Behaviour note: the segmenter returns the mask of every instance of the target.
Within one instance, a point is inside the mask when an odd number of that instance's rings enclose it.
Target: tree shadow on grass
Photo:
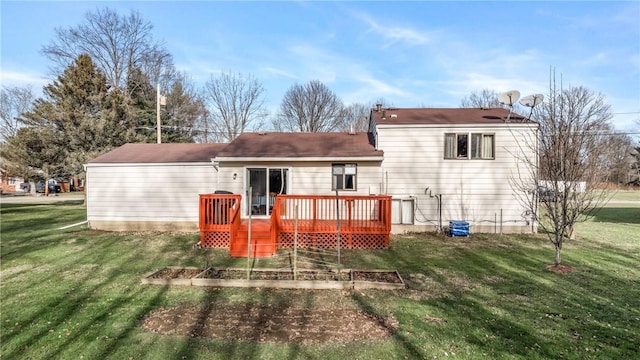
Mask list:
[[[3,350],[3,357],[12,358],[26,352],[36,354],[39,347],[52,349],[41,355],[41,359],[54,359],[64,357],[64,353],[78,347],[79,342],[87,341],[86,336],[105,334],[99,324],[110,323],[114,315],[126,308],[131,309],[135,299],[144,298],[148,300],[133,315],[128,312],[125,316],[129,322],[122,331],[115,335],[103,350],[103,355],[111,352],[118,340],[127,336],[136,326],[137,317],[145,313],[162,301],[166,288],[158,288],[151,290],[123,280],[123,274],[121,270],[131,263],[131,257],[125,256],[120,257],[116,249],[118,245],[117,239],[99,243],[93,248],[96,252],[115,256],[115,258],[105,258],[105,263],[110,262],[111,267],[107,274],[102,274],[101,264],[97,264],[89,270],[83,270],[81,265],[95,262],[95,255],[90,251],[81,252],[82,256],[61,260],[53,259],[50,267],[55,276],[43,274],[34,281],[30,281],[27,288],[14,285],[10,286],[26,295],[39,297],[36,308],[31,305],[18,311],[14,309],[13,318],[16,323],[24,324],[23,330],[3,333],[3,341],[11,344],[11,348]],[[102,290],[122,286],[122,292],[111,292]],[[63,275],[70,271],[72,280]],[[12,296],[3,292],[3,297]],[[104,296],[109,296],[108,302]]]
[[[403,333],[415,334],[436,332],[441,339],[450,339],[460,346],[469,348],[490,358],[499,358],[516,356],[526,358],[584,357],[599,355],[587,353],[596,349],[603,356],[616,354],[621,358],[629,357],[634,351],[630,344],[637,344],[640,328],[636,323],[640,313],[640,284],[628,271],[639,272],[637,257],[621,248],[593,246],[588,249],[569,253],[565,258],[565,263],[576,268],[574,273],[558,274],[546,270],[545,265],[553,261],[553,250],[542,241],[506,241],[503,247],[497,239],[473,246],[474,239],[456,240],[425,239],[425,249],[436,248],[441,259],[429,259],[427,253],[419,254],[417,249],[407,247],[383,260],[376,258],[371,260],[377,263],[386,261],[406,279],[407,275],[420,274],[407,281],[411,298],[397,300],[404,303],[401,308],[413,307],[433,312],[443,323],[434,324],[419,321],[401,322]],[[410,353],[418,358],[433,355],[414,348]],[[399,335],[398,340],[411,346],[417,342],[413,339],[404,339]],[[363,307],[376,305],[361,298]],[[430,345],[438,347],[439,342],[435,341]],[[464,242],[470,242],[468,247],[462,246]],[[424,286],[420,279],[428,279]]]

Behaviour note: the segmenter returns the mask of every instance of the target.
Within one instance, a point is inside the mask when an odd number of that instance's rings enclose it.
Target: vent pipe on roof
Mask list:
[[[386,111],[384,110],[382,110],[382,119],[385,120],[386,120]]]
[[[349,135],[355,135],[355,130],[354,132],[353,124],[350,125]]]

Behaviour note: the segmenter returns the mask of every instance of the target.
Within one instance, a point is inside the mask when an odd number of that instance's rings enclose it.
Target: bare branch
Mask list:
[[[261,83],[250,75],[244,76],[238,73],[224,72],[218,76],[214,76],[206,83],[208,110],[211,122],[211,131],[219,133],[224,140],[230,141],[249,128],[257,128],[261,126],[261,121],[267,116],[264,107],[264,89]]]
[[[171,56],[160,43],[154,41],[152,37],[152,25],[142,19],[138,12],[133,11],[127,16],[122,16],[107,7],[85,14],[85,23],[67,29],[55,28],[55,39],[42,48],[42,53],[48,58],[54,62],[54,73],[58,73],[72,63],[75,58],[84,53],[89,54],[98,67],[106,74],[108,85],[125,90],[127,74],[135,68],[141,68],[150,78],[154,83],[159,81],[165,69],[173,67]]]
[[[0,142],[6,142],[9,137],[14,136],[22,125],[20,118],[21,115],[31,110],[32,104],[35,99],[35,96],[31,87],[3,86],[0,92]]]
[[[554,75],[550,82],[550,89],[547,101],[537,107],[533,113],[539,124],[537,132],[518,138],[519,150],[516,156],[520,165],[514,170],[511,182],[513,190],[521,196],[521,202],[526,205],[535,220],[539,220],[539,226],[549,234],[549,238],[556,248],[556,265],[560,265],[561,259],[560,252],[565,238],[573,236],[573,230],[576,223],[583,220],[592,211],[602,206],[606,200],[606,194],[599,185],[609,168],[609,158],[603,156],[607,151],[609,139],[602,133],[610,130],[611,109],[602,96],[582,87],[557,88]],[[538,212],[538,204],[542,207],[541,217]]]
[[[322,132],[335,131],[341,128],[344,121],[345,113],[344,106],[339,97],[335,94],[321,82],[316,80],[313,80],[303,85],[297,84],[293,85],[285,94],[280,106],[280,113],[274,123],[274,127],[278,130],[309,132]]]

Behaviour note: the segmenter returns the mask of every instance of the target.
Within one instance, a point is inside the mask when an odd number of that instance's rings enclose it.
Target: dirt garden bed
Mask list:
[[[140,321],[140,326],[145,330],[159,334],[232,340],[283,343],[293,342],[303,344],[344,343],[354,341],[370,341],[383,340],[397,331],[398,321],[392,317],[387,318],[354,309],[342,309],[320,308],[314,309],[266,306],[239,305],[222,307],[212,304],[204,306],[162,308],[153,311]]]
[[[212,268],[204,269],[192,267],[167,267],[144,276],[142,280],[142,284],[207,286],[214,287],[254,287],[318,289],[365,289],[369,288],[384,289],[398,289],[405,288],[405,284],[400,275],[395,270],[360,270],[344,269],[339,272],[335,270],[298,270],[295,275],[291,269],[252,269],[247,278],[247,269],[233,268]]]

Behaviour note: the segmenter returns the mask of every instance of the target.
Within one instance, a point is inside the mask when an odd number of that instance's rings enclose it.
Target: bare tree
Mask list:
[[[344,112],[344,119],[340,129],[342,131],[346,131],[367,132],[369,129],[369,117],[371,106],[361,103],[354,103],[345,107]]]
[[[592,211],[601,207],[606,199],[606,192],[598,186],[606,167],[606,158],[600,155],[608,145],[606,133],[610,127],[608,123],[612,116],[610,106],[604,102],[604,97],[583,87],[557,88],[555,76],[553,76],[547,101],[535,108],[534,117],[539,124],[537,132],[519,139],[520,149],[518,156],[521,166],[517,167],[512,178],[512,188],[521,195],[521,201],[526,205],[541,229],[546,232],[555,248],[555,266],[561,265],[561,254],[564,238],[572,238],[575,224],[583,220]],[[538,214],[538,206],[542,208]]]
[[[30,111],[35,97],[31,87],[3,86],[0,92],[0,118],[1,122],[0,127],[0,142],[6,142],[9,137],[16,135],[17,132],[21,125],[19,118],[22,114]]]
[[[470,94],[469,96],[462,99],[460,107],[463,108],[498,108],[502,107],[502,106],[498,99],[498,93],[492,90],[484,89],[479,92],[475,91]]]
[[[112,87],[116,87],[122,90],[126,89],[127,74],[135,68],[140,68],[155,83],[159,82],[162,75],[170,75],[173,71],[172,57],[161,44],[153,40],[152,33],[153,26],[142,18],[138,12],[133,11],[127,16],[123,16],[108,8],[104,8],[85,13],[85,23],[67,29],[55,28],[55,38],[50,44],[43,47],[42,53],[55,63],[54,74],[59,72],[73,62],[79,55],[84,53],[89,54],[96,64],[104,73],[107,77],[107,84]]]
[[[621,134],[616,134],[613,127],[609,126],[607,129],[608,135],[607,146],[603,147],[601,154],[603,158],[602,162],[606,167],[603,171],[603,177],[600,181],[604,182],[618,184],[626,184],[631,182],[631,172],[634,161],[633,155],[634,151],[632,140],[629,135]]]
[[[208,131],[218,133],[221,140],[231,141],[248,128],[260,128],[262,120],[267,116],[264,107],[264,89],[261,83],[251,75],[245,76],[238,73],[224,72],[217,76],[212,75],[210,80],[205,85],[207,94],[206,99],[208,107],[209,121]]]
[[[297,84],[293,85],[285,94],[280,106],[280,112],[274,121],[274,128],[279,131],[322,132],[327,132],[339,130],[343,123],[345,114],[344,107],[342,100],[325,85],[321,82],[317,80],[313,80],[303,85]]]

